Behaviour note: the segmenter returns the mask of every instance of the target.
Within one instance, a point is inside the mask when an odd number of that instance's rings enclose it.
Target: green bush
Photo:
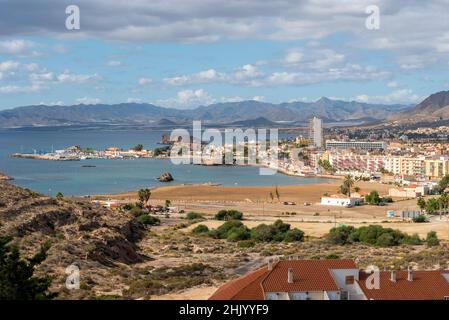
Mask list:
[[[238,242],[238,246],[241,248],[249,248],[254,247],[256,243],[252,240],[243,240]]]
[[[413,222],[418,223],[423,223],[427,221],[427,219],[426,215],[422,214],[418,215],[418,216],[413,218]]]
[[[350,241],[349,237],[354,230],[355,228],[351,226],[346,226],[342,225],[342,226],[332,228],[327,236],[327,238],[330,242],[334,244],[343,245],[349,243]]]
[[[437,246],[439,245],[439,240],[435,231],[430,231],[427,235],[426,239],[426,243],[428,247]]]
[[[142,214],[137,217],[137,221],[145,225],[158,225],[160,224],[160,220],[157,218],[145,213],[146,214]]]
[[[242,220],[243,218],[243,213],[239,211],[235,210],[221,210],[215,215],[215,219],[218,220],[226,221],[231,220]]]
[[[189,212],[188,214],[187,212],[186,219],[190,220],[203,219],[203,215],[199,213],[195,212]]]
[[[122,208],[123,210],[128,211],[132,210],[134,207],[134,205],[130,203],[128,203],[122,206]]]
[[[289,230],[288,230],[285,235],[284,241],[288,242],[292,242],[303,241],[304,239],[304,233],[303,231],[296,228],[293,229]]]
[[[210,231],[209,234],[212,237],[218,239],[227,239],[233,233],[230,241],[237,241],[234,239],[245,240],[242,238],[249,239],[249,229],[241,222],[237,220],[232,220],[226,222],[222,225],[215,229]]]
[[[199,225],[192,229],[192,233],[196,234],[207,233],[209,232],[209,228],[205,225],[203,224],[199,224]]]
[[[279,242],[284,241],[289,242],[300,241],[304,241],[304,232],[298,229],[290,229],[290,225],[282,222],[282,220],[276,220],[272,225],[262,224],[255,227],[250,230],[241,222],[237,220],[231,220],[226,222],[216,229],[210,231],[209,235],[214,238],[219,239],[226,239],[229,241],[238,241],[251,239],[254,242]]]
[[[350,226],[341,226],[336,228],[332,228],[327,236],[328,241],[334,244],[344,245],[349,243],[358,242],[370,245],[382,247],[387,247],[396,246],[402,244],[417,245],[422,243],[422,241],[416,233],[411,236],[398,230],[387,228],[377,225],[370,225],[357,228]]]

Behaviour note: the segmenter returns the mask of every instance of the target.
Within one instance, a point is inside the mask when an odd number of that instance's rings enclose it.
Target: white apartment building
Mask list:
[[[314,118],[310,120],[309,129],[309,138],[313,143],[314,146],[318,148],[322,148],[323,146],[323,132],[322,119],[320,119],[316,117],[314,117]]]
[[[381,141],[343,141],[327,140],[326,143],[326,148],[329,149],[351,149],[374,150],[382,150],[386,149],[387,145],[385,142]]]

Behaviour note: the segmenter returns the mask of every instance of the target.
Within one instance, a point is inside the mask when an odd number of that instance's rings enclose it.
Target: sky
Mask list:
[[[41,104],[54,105],[142,102],[183,109],[223,102],[253,100],[276,103],[295,101],[314,101],[323,96],[336,99],[389,104],[416,104],[432,93],[449,89],[449,0],[394,0],[274,0],[270,1],[250,0],[130,0],[126,1],[106,0],[67,1],[63,0],[0,0],[0,110],[21,106]],[[67,28],[66,21],[72,22],[72,11],[65,12],[68,5],[76,5],[79,9],[79,29]]]

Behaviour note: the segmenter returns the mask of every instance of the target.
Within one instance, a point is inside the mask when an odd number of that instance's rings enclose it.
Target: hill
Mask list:
[[[221,103],[198,107],[194,109],[185,110],[166,108],[150,104],[140,103],[126,103],[111,105],[102,104],[92,105],[56,106],[35,105],[0,111],[0,128],[31,127],[66,126],[89,125],[125,125],[148,126],[170,126],[195,120],[201,120],[207,123],[216,124],[227,124],[240,121],[253,120],[261,117],[273,122],[279,121],[288,122],[304,123],[314,116],[320,117],[328,122],[349,121],[360,121],[364,122],[382,120],[393,114],[406,110],[411,106],[395,105],[369,104],[352,101],[351,102],[322,98],[314,102],[292,102],[275,104],[250,100],[248,101]]]
[[[392,115],[389,120],[401,122],[411,122],[413,123],[420,122],[445,120],[449,119],[449,91],[442,91],[433,94],[428,97],[421,102],[413,108],[404,112],[397,114]]]

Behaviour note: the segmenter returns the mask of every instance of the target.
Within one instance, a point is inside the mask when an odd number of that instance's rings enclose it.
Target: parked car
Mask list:
[[[291,201],[284,201],[283,204],[286,205],[296,205],[296,203]]]

